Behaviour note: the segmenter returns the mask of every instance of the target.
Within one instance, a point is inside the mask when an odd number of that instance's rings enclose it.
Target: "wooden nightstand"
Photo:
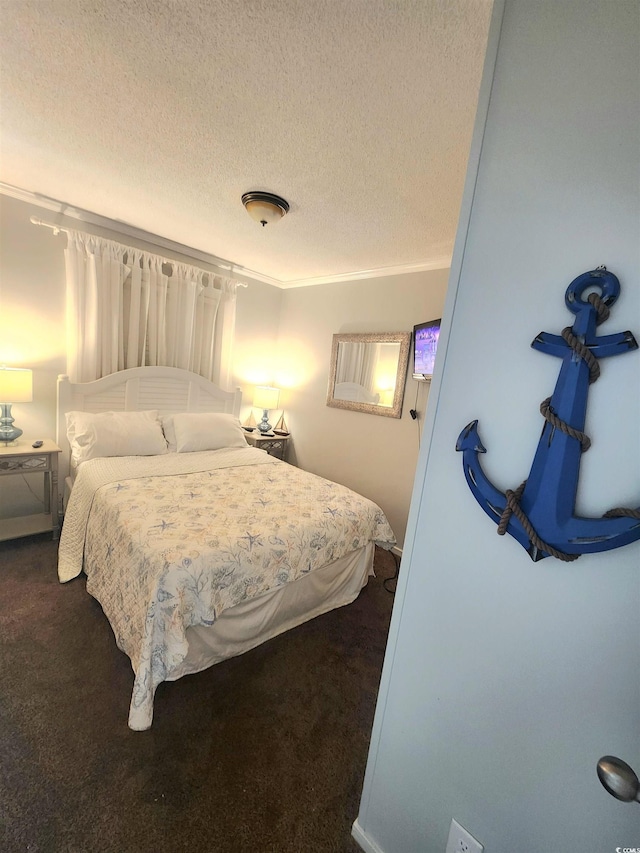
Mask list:
[[[252,446],[265,450],[268,454],[284,461],[286,461],[288,442],[291,436],[265,435],[256,430],[253,432],[246,432],[244,433],[248,443]]]
[[[44,474],[44,512],[25,516],[0,520],[0,541],[17,538],[37,533],[52,531],[54,540],[58,539],[60,530],[60,522],[58,500],[58,455],[62,450],[51,440],[44,440],[41,447],[33,449],[31,439],[22,439],[14,444],[0,444],[0,476],[21,475],[37,472]]]

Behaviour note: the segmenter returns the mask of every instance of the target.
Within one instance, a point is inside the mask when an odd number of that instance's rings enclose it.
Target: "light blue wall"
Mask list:
[[[640,619],[640,543],[566,564],[550,558],[535,564],[511,537],[500,537],[467,488],[454,442],[465,424],[477,417],[486,453],[484,468],[499,488],[515,488],[527,475],[542,426],[538,403],[552,392],[560,363],[528,346],[539,330],[558,332],[573,319],[564,306],[564,290],[574,277],[603,263],[619,276],[624,290],[601,334],[632,328],[640,340],[640,20],[637,3],[624,0],[506,0],[479,166],[469,177],[474,202],[461,223],[445,312],[447,326],[424,435],[356,834],[368,849],[394,853],[443,853],[452,816],[483,842],[488,853],[601,853],[640,843],[640,808],[610,798],[596,778],[596,762],[604,753],[616,754],[640,770]],[[640,351],[602,362],[602,378],[590,389],[587,429],[594,443],[582,461],[578,513],[598,516],[613,505],[638,505],[640,492]]]

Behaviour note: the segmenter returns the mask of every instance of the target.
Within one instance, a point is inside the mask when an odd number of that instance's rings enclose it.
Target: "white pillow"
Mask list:
[[[67,434],[71,448],[73,462],[77,464],[96,457],[123,456],[142,456],[163,454],[167,453],[167,445],[156,410],[135,412],[117,412],[111,411],[97,414],[85,412],[74,411],[66,413]]]
[[[186,413],[173,415],[173,425],[175,432],[177,453],[196,451],[215,450],[227,447],[236,447],[247,446],[247,442],[241,427],[239,419],[229,414],[215,413]]]

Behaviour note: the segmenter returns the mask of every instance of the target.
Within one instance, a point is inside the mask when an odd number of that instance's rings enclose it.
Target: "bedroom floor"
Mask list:
[[[202,673],[158,687],[153,727],[147,732],[133,732],[126,727],[133,675],[128,658],[116,648],[112,631],[97,602],[86,593],[84,575],[62,586],[56,578],[57,545],[44,535],[0,544],[0,849],[6,853],[174,853],[355,853],[360,849],[349,835],[358,808],[393,598],[382,586],[382,580],[393,575],[396,566],[390,554],[376,548],[376,575],[353,604],[317,618],[240,657],[228,660]]]

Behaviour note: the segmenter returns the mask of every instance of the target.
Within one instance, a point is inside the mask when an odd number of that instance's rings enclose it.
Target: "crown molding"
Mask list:
[[[451,263],[451,255],[440,257],[428,262],[362,270],[346,273],[280,282],[277,286],[286,289],[336,283],[346,283],[359,280],[408,274],[449,268]]]
[[[120,220],[114,220],[50,197],[0,182],[0,193],[50,211],[77,221],[126,235],[158,247],[166,251],[179,253],[193,259],[201,261],[225,271],[233,277],[240,277],[265,283],[280,289],[289,289],[327,284],[346,283],[373,278],[394,276],[449,268],[451,264],[451,255],[443,256],[427,262],[354,271],[346,273],[292,280],[288,281],[277,279],[211,254],[152,233]]]

